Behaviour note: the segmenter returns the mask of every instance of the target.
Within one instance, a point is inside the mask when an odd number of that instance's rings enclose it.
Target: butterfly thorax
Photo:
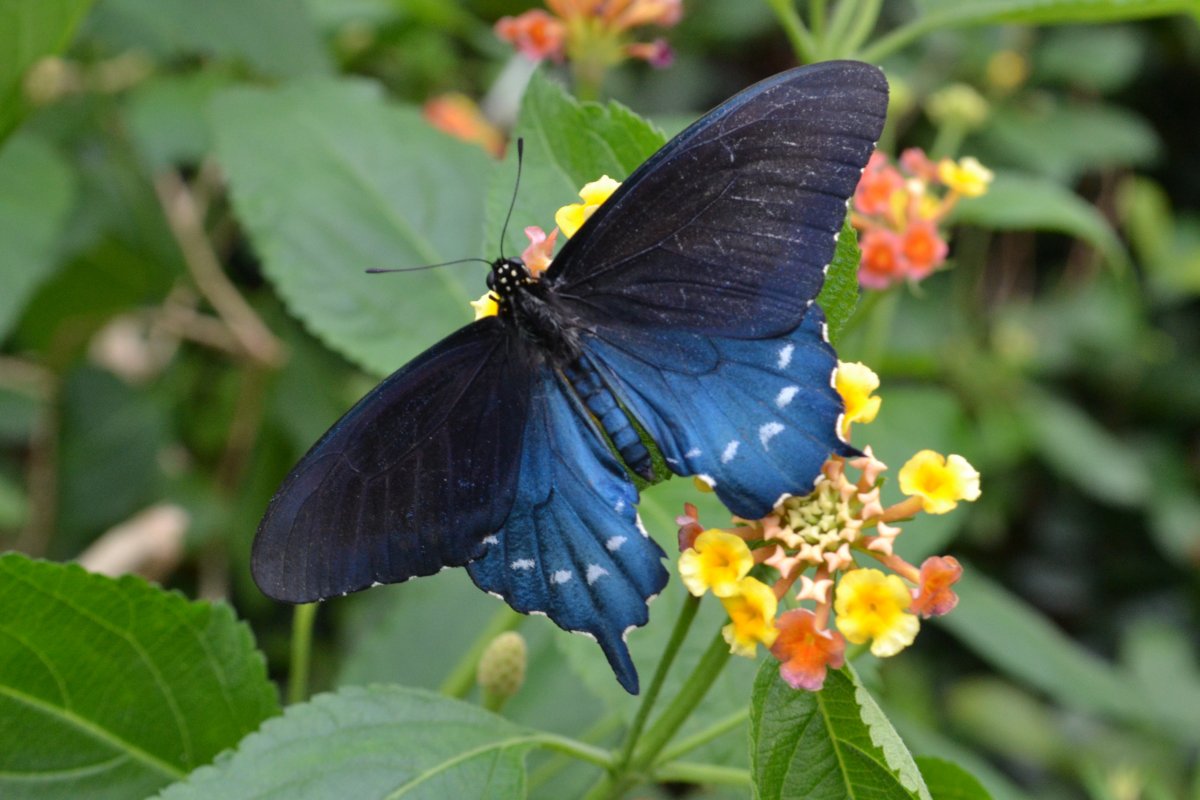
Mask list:
[[[547,283],[532,276],[521,260],[508,258],[494,261],[488,279],[488,286],[497,297],[498,315],[515,326],[524,338],[531,342],[560,368],[565,368],[577,361],[583,352],[579,342],[578,327],[572,317],[561,305]]]

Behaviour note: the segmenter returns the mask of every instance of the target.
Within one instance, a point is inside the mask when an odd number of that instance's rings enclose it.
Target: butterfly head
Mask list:
[[[530,284],[534,280],[521,259],[509,258],[500,258],[492,263],[492,269],[487,278],[487,287],[502,299],[512,296],[519,288]]]

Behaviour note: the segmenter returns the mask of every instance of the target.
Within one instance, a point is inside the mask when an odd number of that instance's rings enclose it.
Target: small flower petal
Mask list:
[[[848,437],[851,424],[857,422],[868,423],[874,420],[881,405],[881,398],[872,394],[881,385],[878,376],[870,368],[859,362],[839,362],[835,374],[835,387],[846,405],[842,420],[842,434]]]
[[[511,43],[526,57],[535,61],[549,58],[559,61],[563,56],[567,30],[563,21],[540,9],[532,9],[516,17],[506,16],[496,22],[494,30],[498,37]]]
[[[920,571],[920,585],[911,605],[911,610],[925,618],[943,615],[950,612],[957,604],[959,598],[951,588],[961,577],[963,569],[957,559],[952,556],[934,556],[926,559],[922,564]]]
[[[745,577],[738,584],[736,593],[720,599],[731,619],[731,623],[722,629],[723,636],[730,645],[732,653],[753,658],[759,642],[769,647],[775,642],[779,632],[774,622],[778,601],[772,589],[755,578]]]
[[[900,281],[904,276],[906,267],[903,254],[901,237],[894,232],[880,227],[872,227],[864,232],[859,241],[861,252],[861,258],[858,276],[860,284],[865,288],[876,289],[884,289]]]
[[[678,565],[679,571],[685,585],[694,596],[701,596],[710,588],[715,596],[724,598],[737,594],[741,582],[754,565],[753,555],[743,539],[733,534],[717,529],[711,529],[698,535],[693,546],[681,554]]]
[[[780,669],[781,677],[794,688],[818,691],[822,688],[828,668],[841,668],[844,663],[845,639],[840,633],[817,627],[816,614],[807,609],[794,609],[781,615],[777,622],[779,633],[770,649],[773,655],[782,662]]]
[[[537,278],[550,265],[558,232],[555,228],[548,236],[539,226],[528,226],[524,231],[530,240],[530,245],[522,252],[522,259],[531,276]]]
[[[871,652],[878,657],[888,657],[896,654],[913,642],[921,624],[916,616],[908,612],[912,599],[908,588],[902,579],[895,575],[887,575],[879,570],[861,568],[848,571],[839,581],[835,594],[835,607],[838,628],[849,642],[857,644],[871,640]]]
[[[579,229],[601,204],[607,200],[620,184],[605,174],[600,179],[588,183],[579,191],[579,195],[584,202],[580,204],[572,204],[562,207],[556,212],[555,219],[559,229],[569,238],[575,234]]]
[[[953,510],[960,501],[973,501],[980,496],[980,475],[962,456],[951,455],[948,459],[931,450],[922,450],[915,455],[899,470],[898,477],[901,491],[906,495],[920,497],[924,512],[935,514],[942,514]]]
[[[956,162],[950,159],[943,159],[938,165],[938,177],[951,189],[966,197],[977,197],[985,194],[994,177],[994,173],[987,169],[976,159],[972,157],[966,157]]]
[[[498,299],[490,290],[478,299],[469,303],[474,310],[475,318],[476,321],[488,316],[495,316],[498,312]]]

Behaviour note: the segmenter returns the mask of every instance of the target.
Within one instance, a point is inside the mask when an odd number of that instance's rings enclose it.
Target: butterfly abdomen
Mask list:
[[[627,414],[587,358],[583,357],[565,369],[564,374],[577,394],[608,436],[624,462],[632,471],[648,480],[653,480],[654,473],[651,457]]]

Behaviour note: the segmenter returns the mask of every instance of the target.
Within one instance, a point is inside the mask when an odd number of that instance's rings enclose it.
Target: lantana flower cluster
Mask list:
[[[904,560],[893,550],[902,522],[920,513],[941,514],[980,496],[979,475],[961,455],[944,456],[928,449],[915,454],[899,471],[897,482],[906,499],[885,508],[879,492],[886,466],[866,447],[860,457],[831,456],[826,462],[811,494],[788,498],[761,520],[737,520],[731,529],[704,529],[691,503],[679,519],[680,574],[688,590],[697,597],[709,591],[721,600],[731,620],[722,631],[733,653],[752,657],[761,643],[781,662],[781,676],[793,687],[816,691],[822,688],[828,669],[844,665],[846,644],[867,644],[878,657],[894,656],[912,643],[920,628],[920,619],[945,614],[954,608],[958,598],[952,588],[962,574],[961,564],[951,556],[928,557],[919,567]],[[871,421],[879,410],[878,377],[865,365],[839,363],[835,382],[846,403],[845,426]],[[784,604],[795,606],[779,613]]]
[[[897,168],[880,150],[873,153],[859,182],[853,199],[851,221],[859,234],[862,254],[858,278],[861,286],[871,289],[885,289],[902,281],[919,282],[943,265],[948,251],[947,241],[939,227],[960,199],[982,196],[986,192],[994,175],[972,157],[934,162],[920,148],[909,148],[902,153]]]
[[[682,16],[682,0],[545,0],[550,12],[534,8],[515,17],[503,17],[494,25],[497,35],[515,46],[517,50],[531,60],[549,59],[560,62],[566,59],[594,64],[601,68],[614,65],[628,58],[641,59],[656,67],[668,67],[673,59],[673,52],[665,40],[658,38],[648,42],[633,40],[632,30],[649,26],[668,28],[677,24]]]

